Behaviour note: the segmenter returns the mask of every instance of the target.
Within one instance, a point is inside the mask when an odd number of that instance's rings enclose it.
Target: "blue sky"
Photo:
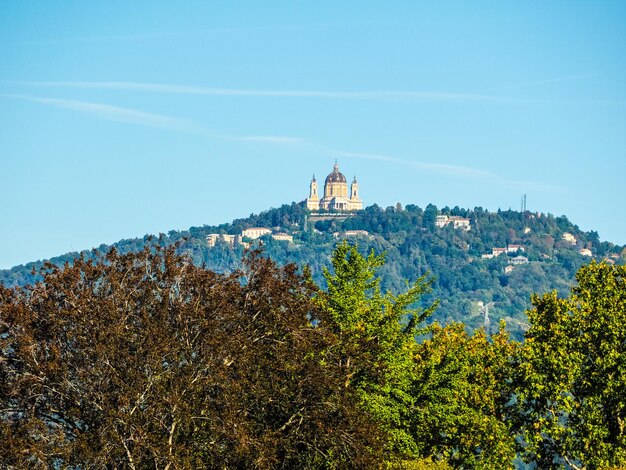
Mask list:
[[[598,230],[601,239],[626,245],[625,189],[626,153],[626,2],[350,2],[133,2],[32,1],[0,3],[0,268],[152,233],[225,222],[306,197],[312,173],[323,179],[337,158],[346,177],[358,176],[365,204],[402,204],[519,209],[521,194],[527,194],[527,209],[567,216],[584,230]]]

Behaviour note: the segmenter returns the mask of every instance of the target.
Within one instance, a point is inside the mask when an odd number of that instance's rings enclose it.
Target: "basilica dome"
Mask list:
[[[334,183],[347,183],[346,177],[339,171],[339,166],[335,163],[333,170],[330,174],[326,177],[325,184]]]

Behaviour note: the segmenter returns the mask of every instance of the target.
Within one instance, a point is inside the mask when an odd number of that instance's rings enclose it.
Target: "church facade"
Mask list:
[[[363,203],[359,196],[359,187],[355,176],[351,184],[349,193],[346,177],[339,171],[339,165],[335,163],[333,170],[326,178],[324,186],[324,191],[323,196],[320,200],[318,192],[318,185],[314,175],[311,181],[309,197],[306,200],[306,205],[309,210],[316,211],[332,210],[337,211],[350,211],[361,210],[363,207]]]

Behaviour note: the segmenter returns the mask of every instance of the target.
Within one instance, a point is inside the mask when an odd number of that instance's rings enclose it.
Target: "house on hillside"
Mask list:
[[[209,247],[214,247],[219,240],[220,240],[232,247],[241,243],[241,239],[240,235],[218,234],[210,234],[206,236],[207,243]]]
[[[364,230],[348,230],[343,232],[334,232],[333,235],[334,238],[367,238],[371,239],[373,238],[368,231]]]
[[[365,230],[348,230],[344,232],[344,236],[347,237],[359,237],[359,236],[363,237],[367,237],[369,236],[369,232]]]
[[[282,241],[286,241],[290,243],[293,243],[293,236],[285,233],[279,232],[280,233],[275,233],[271,235],[272,238],[276,240]]]
[[[241,236],[242,238],[245,237],[252,239],[257,239],[265,235],[273,233],[270,229],[262,227],[252,227],[242,231]]]
[[[437,215],[435,221],[435,226],[441,228],[451,223],[454,229],[460,229],[468,231],[471,230],[470,219],[457,216]]]
[[[210,234],[206,236],[207,244],[210,247],[214,247],[219,240],[223,241],[232,247],[239,245],[243,245],[246,249],[251,244],[242,239],[246,238],[250,240],[254,240],[269,234],[273,239],[293,243],[293,236],[289,234],[281,232],[273,233],[270,229],[262,227],[252,227],[241,231],[241,234],[234,235],[220,234]]]
[[[500,256],[501,255],[507,253],[507,249],[505,248],[496,247],[492,248],[492,257]]]

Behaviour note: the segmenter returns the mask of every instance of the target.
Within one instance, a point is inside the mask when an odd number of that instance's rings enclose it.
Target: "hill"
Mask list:
[[[210,234],[240,235],[243,230],[253,227],[263,227],[293,236],[293,241],[278,240],[267,234],[259,238],[266,254],[281,264],[292,262],[301,265],[309,265],[316,281],[322,282],[322,270],[328,263],[333,249],[342,238],[353,238],[363,252],[372,250],[385,253],[386,263],[381,271],[382,288],[396,292],[427,272],[433,277],[433,290],[424,300],[428,302],[439,298],[440,304],[433,318],[441,322],[462,321],[470,330],[483,326],[488,315],[490,328],[495,328],[500,319],[505,319],[513,336],[519,339],[526,326],[525,310],[530,307],[530,294],[555,290],[566,296],[579,267],[593,259],[619,264],[626,263],[626,247],[600,241],[597,233],[582,231],[564,216],[510,210],[493,212],[484,209],[438,208],[431,204],[424,209],[413,205],[382,208],[374,204],[346,219],[340,217],[317,221],[301,204],[293,203],[218,226],[193,227],[186,231],[172,231],[157,238],[160,245],[180,244],[179,250],[188,253],[194,263],[218,272],[227,272],[239,268],[247,239],[233,245],[219,238],[212,248],[205,237]],[[91,258],[108,251],[113,246],[122,253],[141,250],[151,236],[124,240],[110,246],[102,245],[95,251],[66,254],[49,260],[55,265],[70,263],[80,255]],[[39,261],[0,271],[0,282],[6,286],[26,285],[38,279],[36,272],[44,263]]]

